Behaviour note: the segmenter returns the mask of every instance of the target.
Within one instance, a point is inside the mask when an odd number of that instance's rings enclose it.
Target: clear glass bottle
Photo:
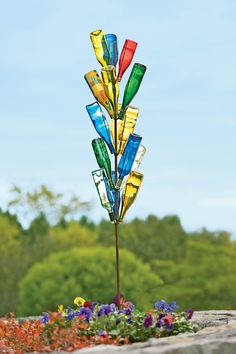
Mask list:
[[[92,171],[92,176],[98,193],[102,207],[106,209],[109,215],[111,222],[115,222],[115,220],[116,220],[114,211],[109,199],[107,189],[107,184],[105,171],[102,167],[102,169],[100,169]]]

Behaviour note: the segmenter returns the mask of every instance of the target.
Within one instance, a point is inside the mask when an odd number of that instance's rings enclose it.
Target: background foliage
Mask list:
[[[0,315],[14,310],[18,316],[28,314],[38,314],[42,311],[53,309],[59,304],[72,305],[73,297],[78,296],[109,303],[115,294],[115,264],[113,226],[104,219],[96,225],[85,216],[79,217],[79,212],[90,206],[87,202],[81,202],[77,196],[67,196],[50,191],[45,185],[31,192],[22,192],[20,188],[15,186],[13,199],[9,201],[7,211],[0,211]],[[234,275],[236,270],[236,243],[226,231],[209,232],[206,228],[194,233],[188,233],[183,229],[178,216],[168,216],[161,219],[151,214],[145,220],[135,219],[121,226],[120,231],[121,261],[121,291],[141,309],[149,307],[156,300],[163,298],[169,301],[175,300],[180,304],[182,309],[192,307],[197,310],[210,309],[232,309],[236,307],[236,279]],[[26,213],[30,220],[28,228],[23,228],[19,221]]]

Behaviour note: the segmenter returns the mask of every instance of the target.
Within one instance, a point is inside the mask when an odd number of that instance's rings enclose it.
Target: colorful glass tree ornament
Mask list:
[[[92,140],[92,145],[95,155],[97,162],[100,168],[102,168],[105,170],[107,179],[108,181],[109,186],[112,190],[114,187],[114,185],[112,180],[111,165],[110,159],[106,148],[104,140],[101,138],[97,138]]]
[[[127,211],[134,202],[136,198],[144,177],[144,175],[136,171],[132,171],[129,176],[127,180],[126,185],[122,194],[122,203],[119,221],[120,223],[122,222]]]
[[[106,109],[110,116],[111,117],[113,117],[113,110],[108,98],[107,97],[104,88],[103,83],[96,70],[92,70],[85,74],[84,77],[89,87],[97,101]]]
[[[137,170],[139,167],[146,152],[146,148],[142,145],[139,146],[139,147],[136,155],[132,166],[131,171],[137,171]]]
[[[107,66],[102,68],[101,71],[103,82],[105,93],[110,102],[111,105],[113,110],[113,118],[116,119],[118,115],[118,106],[119,88],[118,83],[116,77],[115,67],[113,65],[109,65]]]
[[[116,218],[116,217],[114,213],[113,208],[110,202],[107,190],[107,185],[105,170],[103,168],[96,170],[92,171],[92,176],[98,193],[102,207],[106,209],[108,211],[110,219],[111,222],[115,222]]]
[[[105,36],[108,48],[110,60],[110,64],[114,66],[116,66],[118,59],[118,51],[117,36],[114,34],[106,34]]]
[[[126,143],[128,139],[130,134],[133,133],[138,115],[139,113],[139,109],[131,106],[128,106],[125,111],[124,118],[121,122],[121,125],[118,133],[118,137],[120,144],[119,143],[119,148],[118,150],[119,154],[122,154]]]
[[[120,82],[124,73],[127,69],[131,63],[132,60],[138,43],[131,40],[126,39],[120,57],[119,62],[119,66],[118,79],[117,77],[118,82]]]
[[[90,33],[90,38],[94,49],[95,55],[99,63],[103,66],[109,65],[110,63],[110,58],[108,46],[106,39],[105,34],[103,30],[96,30]]]
[[[116,189],[120,189],[122,182],[123,178],[130,173],[135,157],[142,139],[142,137],[138,135],[133,133],[134,134],[130,134],[123,153],[119,162],[118,168],[119,176],[119,177],[116,184]]]
[[[97,132],[106,143],[111,153],[114,154],[115,152],[114,146],[113,146],[109,127],[108,123],[106,119],[98,102],[93,103],[86,106],[86,109]]]
[[[127,83],[125,88],[123,100],[121,109],[119,113],[119,118],[123,120],[124,113],[127,106],[129,105],[133,98],[136,94],[139,88],[143,78],[146,70],[146,66],[143,65],[138,63],[135,63],[133,67]]]

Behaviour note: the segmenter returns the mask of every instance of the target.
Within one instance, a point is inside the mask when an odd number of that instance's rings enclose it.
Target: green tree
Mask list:
[[[25,315],[34,314],[39,314],[43,311],[48,310],[55,310],[58,304],[73,305],[73,299],[77,296],[81,296],[87,299],[99,301],[105,303],[111,302],[115,294],[116,289],[115,284],[115,257],[113,248],[75,248],[68,251],[53,254],[41,262],[34,265],[29,271],[21,282],[20,287],[20,294],[19,314]],[[121,280],[122,292],[127,298],[135,303],[140,308],[146,308],[152,305],[155,299],[153,296],[162,282],[158,276],[150,272],[149,265],[145,264],[139,260],[130,251],[121,250]]]
[[[152,270],[161,276],[164,281],[164,285],[160,290],[160,296],[168,301],[175,299],[183,307],[191,307],[197,310],[222,309],[234,309],[236,305],[235,293],[236,291],[236,280],[234,275],[236,271],[236,251],[231,247],[227,247],[220,244],[212,244],[207,241],[204,242],[202,238],[192,239],[189,236],[186,258],[181,262],[177,264],[162,260],[162,264],[157,260],[152,262]]]
[[[25,268],[24,263],[23,253],[20,240],[20,234],[22,230],[14,219],[9,215],[5,214],[0,214],[0,305],[0,316],[6,313],[14,310],[17,303],[18,281],[21,278]]]
[[[55,224],[65,219],[72,219],[77,216],[79,211],[83,210],[87,210],[91,207],[89,202],[82,202],[78,196],[74,194],[68,194],[58,193],[51,190],[46,186],[42,185],[38,188],[36,188],[31,191],[26,191],[14,184],[10,192],[13,196],[8,203],[8,210],[18,215],[18,217],[23,219],[32,220],[39,217],[40,215],[44,214],[47,219],[49,223]]]
[[[146,262],[156,259],[173,259],[177,262],[184,258],[186,251],[187,234],[183,229],[177,216],[169,216],[159,220],[156,216],[150,215],[145,220],[135,219],[129,223],[123,224],[120,228],[120,245],[121,247],[129,250]],[[114,244],[114,226],[107,222],[102,220],[98,228],[99,240],[103,246],[109,246]]]

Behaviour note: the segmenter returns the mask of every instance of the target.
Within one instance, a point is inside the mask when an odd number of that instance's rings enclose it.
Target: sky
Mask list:
[[[236,2],[232,0],[168,0],[148,0],[144,2],[131,0],[110,1],[48,0],[0,0],[0,185],[0,206],[5,204],[11,184],[15,183],[25,188],[31,188],[44,183],[56,191],[77,193],[83,200],[90,200],[93,205],[89,215],[94,221],[106,216],[106,211],[101,208],[91,176],[91,171],[97,168],[90,141],[97,136],[84,106],[95,101],[83,78],[84,74],[93,69],[100,71],[100,65],[95,58],[89,36],[90,31],[103,28],[106,33],[115,33],[118,37],[119,53],[126,38],[139,42],[134,61],[147,65],[147,71],[138,93],[131,105],[141,108],[135,132],[142,135],[147,152],[139,170],[146,176],[136,201],[127,214],[126,221],[136,217],[145,218],[149,213],[161,217],[172,214],[177,214],[186,230],[193,231],[205,227],[210,230],[227,230],[236,235],[236,100]],[[131,66],[124,75],[121,87],[121,97],[130,72]]]

